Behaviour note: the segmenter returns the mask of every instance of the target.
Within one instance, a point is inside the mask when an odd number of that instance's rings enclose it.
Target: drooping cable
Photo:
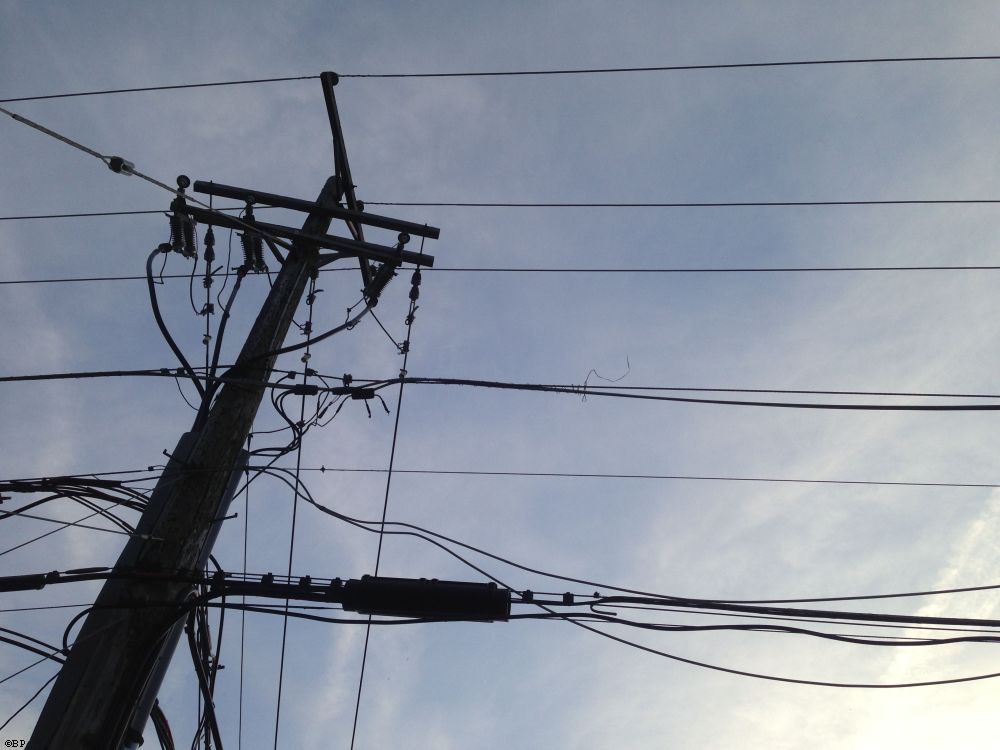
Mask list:
[[[152,271],[153,259],[159,254],[164,252],[163,247],[170,247],[165,245],[154,249],[147,258],[146,269],[147,286],[152,310],[157,325],[166,342],[177,358],[185,373],[194,385],[201,399],[204,400],[206,395],[205,389],[182,351],[177,345],[166,326],[159,308]]]

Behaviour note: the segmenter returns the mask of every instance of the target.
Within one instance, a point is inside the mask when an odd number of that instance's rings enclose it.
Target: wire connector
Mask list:
[[[133,162],[127,160],[119,156],[112,156],[107,158],[106,162],[108,166],[113,172],[130,176],[134,173],[135,166]]]

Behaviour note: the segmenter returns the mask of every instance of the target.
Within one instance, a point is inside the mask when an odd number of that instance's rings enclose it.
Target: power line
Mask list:
[[[1000,204],[1000,198],[971,198],[967,199],[902,199],[785,201],[675,202],[448,202],[380,201],[365,201],[365,205],[378,206],[481,208],[718,208],[769,207],[902,206],[945,205],[987,205]],[[122,216],[165,213],[164,209],[134,210],[52,213],[0,216],[0,221],[42,220],[53,219]],[[218,211],[242,211],[242,207],[215,208]],[[272,208],[261,204],[260,209]]]
[[[67,218],[84,218],[118,216],[166,214],[170,211],[166,209],[149,209],[147,210],[125,210],[69,213],[55,213],[0,216],[0,221],[43,220]],[[246,206],[228,206],[224,207],[216,207],[212,210],[224,212],[233,211],[238,212],[244,210]],[[255,206],[256,211],[274,207],[268,206]]]
[[[72,98],[99,96],[115,94],[202,88],[284,82],[319,79],[318,75],[280,77],[195,83],[163,85],[114,89],[92,90],[77,92],[0,99],[0,104],[7,103]]]
[[[365,201],[366,205],[391,206],[477,208],[729,208],[752,207],[800,207],[841,206],[921,205],[958,205],[991,204],[1000,203],[1000,199],[906,199],[896,200],[881,200],[780,201],[689,202],[430,202],[392,201]]]
[[[935,412],[1000,411],[1000,404],[851,404],[843,403],[760,401],[698,398],[615,391],[608,389],[592,389],[584,386],[519,383],[456,378],[418,378],[408,377],[403,380],[408,383],[424,385],[464,386],[478,388],[533,392],[555,393],[582,396],[595,396],[624,399],[712,405],[848,411],[930,411]],[[400,380],[394,379],[381,382],[375,386],[376,391]]]
[[[340,78],[438,78],[461,77],[494,77],[572,75],[619,73],[670,72],[706,70],[739,69],[870,64],[963,61],[989,61],[1000,60],[1000,55],[984,55],[980,56],[930,56],[908,57],[854,58],[760,62],[618,67],[545,69],[463,72],[411,73],[382,73],[340,74]]]
[[[408,313],[405,319],[406,335],[404,343],[399,349],[403,356],[403,360],[400,375],[391,445],[385,484],[384,500],[379,531],[379,537],[374,572],[378,575],[385,531],[388,505],[396,452],[405,379],[410,348],[412,330],[421,283],[421,271],[419,265],[412,274]],[[356,702],[352,725],[352,731],[350,747],[353,750],[355,743],[371,629],[371,616],[366,631],[356,697]],[[296,491],[298,491],[300,465],[297,465],[296,482]],[[423,255],[424,238],[421,238],[420,254]]]
[[[1000,483],[891,481],[887,480],[820,479],[800,478],[756,477],[671,474],[637,473],[557,472],[506,471],[499,470],[415,469],[394,468],[394,473],[437,475],[532,477],[551,478],[620,479],[678,481],[709,481],[732,482],[850,485],[873,486],[956,488],[989,489],[1000,488]],[[94,477],[136,474],[145,475],[134,479],[121,480],[130,483],[145,481],[156,478],[157,474],[148,476],[156,467],[141,469],[71,475],[67,477]],[[334,467],[301,467],[301,472],[385,473],[387,469],[377,468]],[[206,468],[196,471],[230,471],[232,467]],[[254,471],[262,468],[250,466],[248,470]],[[20,479],[4,481],[28,481]]]
[[[427,475],[490,476],[560,478],[661,480],[773,483],[917,487],[995,489],[1000,487],[1000,483],[917,482],[903,481],[754,477],[666,474],[620,473],[550,472],[424,469],[406,469],[394,468],[395,473]],[[304,467],[300,471],[359,473],[385,473],[387,469],[334,467]]]
[[[459,273],[492,273],[515,274],[525,273],[566,274],[707,274],[748,273],[819,273],[842,272],[900,272],[955,271],[1000,271],[1000,265],[928,265],[924,266],[854,266],[832,267],[726,267],[722,268],[702,267],[693,268],[673,267],[628,267],[624,268],[544,267],[441,267],[426,270],[436,273],[446,272]],[[131,281],[145,280],[146,276],[93,276],[89,277],[66,277],[30,279],[0,280],[0,285],[48,284],[86,282]],[[190,274],[165,274],[157,279],[189,279]],[[320,272],[337,272],[351,270],[344,268],[322,268]]]
[[[531,390],[563,393],[568,392],[574,395],[614,395],[622,397],[680,400],[666,397],[644,396],[641,392],[754,393],[780,395],[845,396],[871,397],[1000,399],[1000,394],[957,392],[932,392],[865,390],[797,389],[683,386],[630,386],[608,385],[594,389],[588,386],[572,384],[530,384],[450,378],[406,378],[406,382],[433,385],[463,385],[514,390]],[[130,369],[11,375],[0,376],[0,383],[135,377],[177,378],[178,372],[169,368],[140,368]],[[963,405],[935,407],[924,405],[817,404],[804,406],[819,408],[900,408],[918,410],[935,408],[964,410],[974,408],[978,405]],[[748,405],[800,406],[783,402],[758,402],[693,400],[698,403],[716,403]],[[281,390],[296,390],[299,386],[272,381],[264,387]],[[399,382],[398,378],[383,380],[356,381],[384,387]],[[196,376],[200,381],[208,378],[199,371],[205,368],[195,367]],[[979,405],[984,409],[1000,409],[1000,405]],[[330,388],[320,387],[319,391],[330,390],[344,391],[342,387]]]
[[[547,76],[560,75],[586,75],[620,73],[675,72],[705,70],[724,70],[789,67],[840,66],[845,65],[993,61],[1000,59],[1000,55],[970,55],[966,56],[933,56],[825,59],[760,62],[691,64],[679,65],[514,70],[449,72],[341,73],[340,78],[358,79],[480,77]],[[221,81],[91,90],[0,99],[0,104],[21,102],[121,94],[286,82],[318,79],[320,75],[306,75]]]

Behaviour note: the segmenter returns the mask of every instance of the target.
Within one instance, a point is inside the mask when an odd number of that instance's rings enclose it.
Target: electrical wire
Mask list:
[[[0,685],[26,672],[37,665],[47,661],[55,654],[45,656],[10,674],[0,680]]]
[[[287,570],[287,576],[291,576],[295,546],[298,502],[300,495],[299,486],[301,481],[300,475],[303,427],[302,432],[298,436],[296,448],[296,459],[295,484],[293,488],[293,501]],[[285,603],[286,615],[283,620],[274,728],[274,750],[277,750],[280,726],[280,718],[288,623],[288,599]],[[308,317],[304,332],[307,337],[305,352],[301,360],[303,365],[302,380],[304,386],[308,382],[310,371],[308,364],[310,357],[309,335],[312,331],[314,304],[316,296],[316,275],[311,275],[309,282],[309,291],[307,297]],[[299,425],[304,425],[306,398],[304,394],[300,398],[300,408]],[[284,417],[284,411],[278,410]]]
[[[446,72],[342,73],[337,76],[343,79],[434,78],[469,77],[499,77],[608,74],[614,73],[677,72],[685,71],[750,69],[788,67],[833,66],[875,64],[992,61],[1000,59],[1000,55],[965,55],[961,56],[931,56],[822,59],[785,61],[613,67]],[[307,75],[221,81],[91,90],[0,99],[0,104],[33,101],[110,95],[119,94],[300,81],[318,79],[319,75]]]
[[[130,163],[127,168],[115,164],[116,160],[124,162],[120,157],[106,156],[72,139],[7,109],[0,106],[0,112],[6,114],[16,121],[96,158],[114,171],[135,176],[151,184],[164,190],[179,199],[192,202],[213,213],[222,214],[211,206],[212,205],[185,193],[183,188],[175,188],[137,169]],[[240,226],[266,238],[277,245],[291,251],[294,245],[261,230],[252,223],[226,216],[228,222],[234,222]]]
[[[411,280],[410,302],[406,320],[406,336],[403,346],[396,345],[403,358],[400,374],[395,416],[385,487],[384,498],[374,573],[378,575],[383,543],[386,520],[397,442],[402,401],[412,330],[421,280],[421,272],[419,262]],[[352,731],[350,747],[353,750],[356,738],[367,656],[371,631],[369,622],[366,631],[356,696],[356,702],[352,725]],[[424,238],[421,238],[420,254],[423,254]]]
[[[406,469],[394,468],[395,473],[438,475],[536,477],[603,479],[625,479],[779,483],[821,484],[901,487],[970,488],[1000,489],[1000,483],[891,481],[885,480],[822,479],[730,476],[604,473],[568,472],[548,472],[428,469]],[[302,467],[302,472],[332,472],[385,473],[387,469],[379,468],[330,467]],[[98,472],[80,476],[109,476],[127,474],[145,474],[156,467],[150,467],[146,470],[140,469],[109,472]],[[201,467],[185,469],[189,472],[204,472],[231,471],[232,467]],[[136,483],[156,480],[160,475],[155,474],[122,481]],[[255,472],[263,467],[251,467]]]
[[[719,201],[693,202],[561,202],[547,201],[525,202],[390,201],[365,201],[366,205],[375,206],[477,208],[542,208],[546,209],[579,208],[629,209],[634,208],[704,208],[791,207],[901,206],[999,204],[1000,199],[992,198],[975,199],[870,199],[798,201]]]
[[[681,386],[601,386],[597,388],[573,384],[537,384],[454,378],[408,378],[405,382],[426,385],[465,386],[496,389],[564,393],[582,396],[603,396],[722,405],[773,406],[793,408],[930,411],[953,411],[1000,410],[1000,404],[979,405],[871,404],[835,404],[745,401],[663,397],[633,392],[641,391],[664,392],[755,393],[781,395],[816,395],[877,397],[1000,399],[1000,394],[989,393],[870,390],[800,389]],[[178,373],[167,368],[145,368],[0,376],[0,383],[133,377],[176,378]],[[270,356],[303,348],[336,333],[351,329],[365,311],[348,322],[299,344],[259,355]],[[361,381],[377,388],[383,388],[400,382],[399,377],[379,380]],[[238,366],[231,364],[217,380],[221,382],[240,382],[239,378],[231,374]],[[279,382],[263,383],[264,388],[292,390],[298,386],[284,385]],[[200,382],[209,378],[201,373],[202,368],[192,368],[191,374],[186,376]],[[321,392],[344,391],[341,387],[320,387]]]
[[[25,643],[6,636],[0,635],[0,642],[6,643],[43,657],[43,659],[49,659],[57,662],[61,664],[65,660],[55,655],[59,652],[59,649],[23,633],[6,628],[0,628],[0,632],[11,634],[21,639],[31,641],[31,643]],[[33,644],[38,644],[48,650],[46,651]]]
[[[81,523],[95,516],[100,515],[100,511],[96,511],[74,521],[60,522],[62,525],[48,532],[42,534],[29,540],[4,550],[0,552],[0,557],[41,540],[66,529],[76,527]],[[135,537],[148,538],[146,535],[131,534],[129,535]]]
[[[241,612],[240,633],[239,699],[238,704],[238,750],[242,750],[244,686],[245,636],[245,612]],[[247,574],[248,541],[249,531],[249,511],[250,503],[249,482],[248,480],[243,489],[244,503],[244,513],[242,563],[242,573],[245,578]],[[250,454],[253,435],[249,434],[247,438],[246,452]],[[246,479],[249,480],[250,470],[248,466],[244,470]],[[242,596],[242,604],[246,605],[246,596]]]
[[[815,66],[827,66],[896,63],[979,61],[991,61],[1000,60],[1000,55],[982,55],[978,56],[934,56],[822,59],[785,61],[646,66],[582,68],[507,70],[499,71],[434,72],[356,73],[339,74],[340,78],[382,79],[399,78],[504,77],[601,74],[620,73],[669,72],[708,70],[720,70]]]
[[[302,497],[320,511],[360,528],[370,531],[377,526],[382,534],[394,534],[414,536],[431,542],[471,568],[495,581],[506,588],[511,588],[491,574],[472,564],[435,540],[439,540],[465,549],[522,571],[545,577],[607,590],[612,590],[654,598],[661,602],[674,603],[684,601],[710,602],[723,604],[735,611],[756,612],[742,605],[785,603],[827,602],[869,600],[946,595],[998,589],[1000,584],[944,589],[828,597],[770,600],[689,599],[625,588],[602,582],[572,577],[531,567],[418,525],[403,522],[363,520],[336,511],[318,502],[303,483],[301,487]],[[269,472],[287,482],[280,474],[284,469],[272,468]],[[385,526],[409,529],[413,531],[384,531]]]
[[[25,709],[55,680],[59,673],[58,671],[57,673],[53,675],[23,704],[0,726],[0,732],[4,729]]]
[[[162,335],[180,363],[185,373],[195,386],[200,398],[204,400],[206,396],[205,389],[185,356],[172,337],[162,317],[159,307],[152,272],[152,263],[154,258],[163,251],[158,248],[153,250],[147,258],[146,267],[146,275],[148,291],[151,306],[156,323]]]
[[[654,474],[563,472],[549,472],[427,469],[396,469],[395,473],[426,475],[489,476],[559,478],[705,481],[769,483],[815,484],[875,486],[956,488],[1000,489],[1000,483],[919,482],[868,480],[789,478]],[[374,473],[386,473],[385,468],[322,467],[303,467],[303,471],[319,472]]]
[[[730,674],[783,683],[850,689],[892,689],[935,686],[975,681],[1000,677],[1000,672],[939,680],[904,683],[853,683],[800,679],[740,670],[686,658],[644,645],[601,630],[573,619],[567,621],[590,632],[647,653],[690,665]]]
[[[597,396],[613,398],[711,405],[854,411],[924,411],[935,412],[1000,411],[1000,404],[964,404],[952,405],[930,404],[869,404],[817,403],[735,400],[693,398],[615,391],[605,388],[594,389],[590,387],[507,382],[457,378],[423,378],[407,377],[402,379],[385,380],[373,387],[377,390],[404,379],[406,383],[422,385],[464,386],[478,388],[567,394],[581,396]]]
[[[498,273],[511,274],[532,273],[555,274],[710,274],[767,273],[820,273],[843,272],[899,272],[992,271],[1000,270],[1000,265],[930,265],[926,266],[863,266],[841,267],[758,267],[696,268],[632,267],[628,268],[530,267],[437,267],[425,270],[437,273]],[[0,280],[0,285],[19,285],[94,282],[129,281],[144,280],[144,276],[108,276]],[[321,268],[322,273],[350,271],[346,268]],[[162,278],[168,279],[187,278],[186,274],[165,274]]]
[[[277,77],[252,79],[165,85],[82,91],[78,92],[40,95],[12,98],[0,99],[0,104],[20,102],[98,96],[117,94],[217,87],[309,80],[319,79],[318,75]]]

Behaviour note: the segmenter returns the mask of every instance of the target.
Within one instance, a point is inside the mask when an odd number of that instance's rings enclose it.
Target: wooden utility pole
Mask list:
[[[296,201],[309,214],[300,231],[268,226],[292,238],[291,248],[235,364],[233,381],[223,385],[207,416],[179,440],[133,535],[115,565],[116,572],[135,576],[109,579],[88,614],[44,706],[28,744],[29,750],[119,750],[125,742],[138,745],[135,727],[142,729],[160,679],[176,642],[176,624],[192,586],[179,578],[199,573],[206,562],[246,458],[244,449],[277,356],[311,275],[328,259],[353,255],[360,259],[366,287],[372,275],[368,262],[380,259],[386,281],[399,264],[416,254],[402,251],[403,237],[396,249],[365,243],[359,227],[366,223],[436,238],[438,230],[382,217],[368,217],[355,199],[332,91],[337,76],[324,72],[322,79],[334,135],[335,175],[328,179],[315,203]],[[333,217],[346,219],[354,240],[325,235]],[[224,216],[191,209],[189,214],[223,227]],[[320,247],[336,247],[340,252],[325,258],[320,256]],[[365,294],[370,305],[377,300],[377,291]],[[422,265],[432,265],[433,257],[420,255]]]
[[[239,474],[238,459],[254,421],[275,357],[260,357],[280,348],[319,256],[318,248],[296,241],[283,266],[236,362],[240,369],[239,383],[224,385],[201,430],[183,435],[154,491],[134,536],[119,557],[116,569],[156,573],[197,572],[215,527],[221,522],[222,501],[234,466]],[[108,580],[86,620],[44,706],[28,745],[31,750],[64,750],[71,748],[114,750],[121,747],[127,727],[164,642],[179,614],[173,607],[142,607],[146,603],[183,602],[191,584],[145,577],[138,580]],[[324,234],[331,219],[311,212],[301,229],[307,234]],[[330,177],[319,196],[318,205],[335,207],[338,194],[337,180]]]

